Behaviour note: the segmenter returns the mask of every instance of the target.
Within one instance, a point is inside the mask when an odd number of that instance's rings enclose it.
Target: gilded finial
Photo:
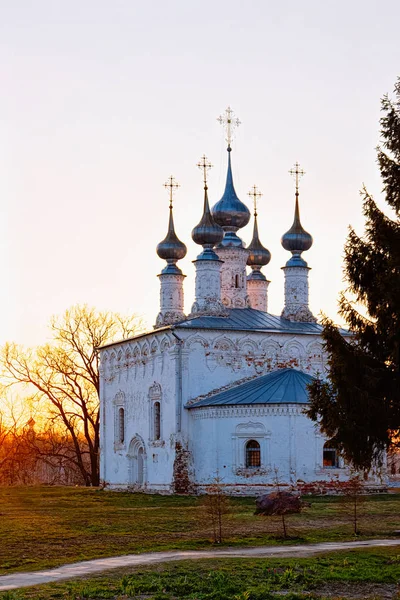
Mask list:
[[[253,200],[254,212],[254,216],[257,217],[257,202],[259,198],[263,195],[258,189],[256,185],[253,185],[251,189],[248,193],[248,197],[249,196],[254,199]]]
[[[224,114],[219,116],[217,120],[224,128],[226,132],[226,141],[228,144],[228,150],[230,150],[233,136],[235,130],[241,123],[239,119],[234,116],[234,112],[229,105]]]
[[[207,190],[208,189],[207,182],[207,171],[211,169],[214,166],[208,160],[205,153],[197,164],[198,168],[203,171],[203,173],[204,189]]]
[[[297,197],[299,194],[299,181],[301,177],[305,175],[305,170],[301,169],[299,164],[296,160],[296,162],[294,166],[289,172],[291,175],[295,177],[296,195]]]
[[[168,179],[163,185],[166,189],[169,189],[169,198],[170,202],[169,207],[171,210],[173,207],[173,197],[174,193],[179,186],[180,188],[180,184],[178,184],[174,176],[171,175]]]

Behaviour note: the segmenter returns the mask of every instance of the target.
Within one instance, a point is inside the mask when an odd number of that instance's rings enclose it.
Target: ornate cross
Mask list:
[[[169,195],[170,203],[169,208],[172,209],[173,205],[173,195],[176,190],[180,186],[175,179],[174,176],[171,175],[168,179],[166,183],[162,184],[167,190],[169,187]]]
[[[249,196],[253,198],[254,210],[254,215],[256,218],[257,214],[257,202],[259,198],[263,195],[258,189],[256,185],[253,185],[251,189],[248,193]]]
[[[241,124],[240,120],[238,118],[234,117],[234,113],[229,105],[228,107],[223,115],[219,116],[217,120],[218,120],[221,125],[225,128],[226,134],[226,142],[228,143],[228,147],[230,148],[234,130]]]
[[[197,164],[198,168],[202,170],[203,170],[204,186],[206,190],[207,188],[207,171],[213,167],[213,166],[208,160],[206,156],[207,155],[203,155],[199,162]]]
[[[298,162],[296,162],[294,166],[289,172],[291,175],[295,176],[296,188],[296,195],[298,195],[299,181],[300,178],[305,175],[305,171],[304,170],[300,168],[300,166]]]

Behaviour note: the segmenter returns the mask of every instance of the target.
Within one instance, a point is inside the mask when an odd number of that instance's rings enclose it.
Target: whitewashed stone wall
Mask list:
[[[180,274],[162,273],[158,275],[160,282],[160,310],[156,320],[156,326],[159,327],[171,324],[183,319],[184,319],[184,294],[183,283],[186,275]]]
[[[269,477],[271,468],[276,466],[287,479],[295,471],[299,477],[317,478],[316,464],[322,464],[323,438],[317,436],[314,424],[299,412],[299,407],[270,408],[236,409],[185,409],[184,405],[190,400],[213,393],[279,368],[294,367],[311,374],[324,373],[326,361],[319,336],[258,333],[184,330],[177,328],[174,332],[181,342],[170,332],[157,332],[101,350],[101,478],[109,487],[120,488],[130,487],[169,493],[176,489],[177,477],[188,477],[195,486],[210,483],[219,469],[230,486],[238,486],[249,493]],[[258,427],[262,435],[266,463],[259,473],[241,473],[243,453],[238,445],[245,432],[255,434]],[[154,440],[152,407],[159,401],[161,406],[161,435],[159,440]],[[119,408],[124,408],[125,421],[124,442],[119,441]],[[293,468],[297,451],[302,453],[300,467]],[[182,449],[181,460],[177,462],[176,444]],[[139,478],[140,463],[142,474]]]
[[[258,492],[264,487],[273,486],[278,476],[280,482],[294,483],[299,479],[306,481],[326,480],[335,475],[345,479],[347,475],[343,469],[323,469],[322,462],[324,438],[320,435],[316,426],[303,413],[303,407],[298,405],[265,405],[259,406],[214,407],[192,409],[191,430],[189,434],[194,462],[196,466],[195,476],[197,485],[200,489],[205,488],[213,477],[219,477],[223,485],[236,494],[246,494],[251,486]],[[245,457],[246,445],[251,439],[260,443],[261,455],[261,468],[246,468]],[[214,472],[208,471],[212,463]],[[210,445],[210,436],[215,441]]]
[[[179,412],[177,404],[176,374],[178,349],[175,339],[168,333],[163,332],[116,345],[101,351],[101,461],[101,480],[111,487],[142,487],[142,482],[138,480],[138,461],[142,462],[142,475],[143,485],[146,489],[170,492],[173,475],[173,468],[177,427]],[[153,411],[155,401],[161,404],[161,434],[159,440],[154,440]],[[124,443],[118,441],[118,409],[121,405],[125,411],[125,426]]]
[[[196,270],[195,287],[195,301],[191,310],[191,316],[208,315],[224,315],[226,310],[221,302],[221,273],[222,261],[218,260],[212,260],[208,259],[204,260],[199,259],[194,262]]]
[[[291,321],[308,322],[316,322],[317,319],[313,316],[309,308],[309,292],[308,275],[310,268],[306,266],[302,267],[298,266],[285,266],[283,268],[285,279],[285,304],[281,316]]]
[[[247,277],[247,289],[250,302],[251,308],[262,311],[268,312],[268,288],[270,281],[263,279],[254,279]]]
[[[246,266],[248,255],[248,250],[238,247],[222,247],[216,249],[217,254],[223,262],[221,272],[221,298],[222,302],[226,307],[233,308],[243,308],[250,307],[250,301],[247,293]]]

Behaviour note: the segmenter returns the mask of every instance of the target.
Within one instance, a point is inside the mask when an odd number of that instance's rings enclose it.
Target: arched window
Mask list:
[[[339,468],[339,455],[337,449],[332,447],[331,441],[327,441],[324,445],[323,450],[323,468]]]
[[[245,461],[246,467],[251,468],[261,467],[261,459],[260,444],[255,440],[251,440],[246,443],[245,452]]]
[[[239,275],[235,275],[235,288],[239,288],[240,284]]]
[[[125,421],[124,408],[120,407],[118,411],[118,440],[120,444],[124,443],[125,435]]]
[[[158,401],[154,403],[153,410],[153,422],[154,440],[160,440],[161,436],[161,418],[160,401],[159,403]]]

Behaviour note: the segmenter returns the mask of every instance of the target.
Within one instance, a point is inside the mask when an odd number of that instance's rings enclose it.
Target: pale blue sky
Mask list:
[[[214,164],[209,183],[212,204],[222,195],[226,165],[225,142],[216,118],[230,104],[242,122],[234,144],[233,161],[235,183],[239,197],[248,202],[247,192],[255,182],[264,194],[259,207],[261,241],[272,251],[272,261],[265,271],[270,281],[270,312],[280,313],[283,302],[283,266],[289,255],[280,247],[280,237],[292,224],[294,195],[289,169],[297,159],[307,172],[302,182],[300,200],[303,226],[314,236],[314,247],[305,255],[310,267],[310,305],[316,314],[322,309],[335,318],[338,292],[342,287],[342,252],[348,224],[363,230],[359,190],[363,181],[377,198],[381,188],[374,149],[378,142],[381,95],[391,91],[400,72],[399,1],[248,1],[153,1],[55,0],[0,2],[0,171],[2,300],[0,339],[32,344],[46,340],[48,318],[79,301],[104,309],[141,313],[152,326],[158,310],[158,278],[163,262],[155,255],[155,247],[166,233],[168,202],[162,183],[173,173],[181,185],[174,204],[177,233],[188,246],[188,257],[179,264],[187,276],[185,292],[188,312],[193,298],[194,268],[191,262],[199,251],[189,238],[192,227],[199,221],[202,204],[202,179],[195,165],[204,152]],[[248,226],[241,235],[249,243],[252,229]]]

